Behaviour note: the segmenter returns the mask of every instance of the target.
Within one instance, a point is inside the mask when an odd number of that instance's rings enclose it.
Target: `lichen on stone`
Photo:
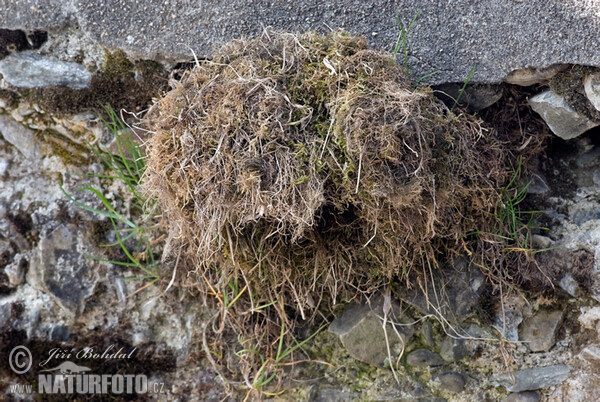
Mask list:
[[[588,75],[589,75],[599,70],[589,66],[575,65],[570,68],[560,72],[553,77],[550,81],[550,88],[556,93],[564,97],[571,108],[596,123],[600,122],[600,112],[589,101],[584,91],[584,83]]]

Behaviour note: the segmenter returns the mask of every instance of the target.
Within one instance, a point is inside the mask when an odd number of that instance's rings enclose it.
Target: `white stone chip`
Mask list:
[[[529,99],[529,103],[533,110],[542,117],[554,134],[566,140],[574,138],[599,125],[578,113],[569,106],[565,98],[552,91],[548,90]]]

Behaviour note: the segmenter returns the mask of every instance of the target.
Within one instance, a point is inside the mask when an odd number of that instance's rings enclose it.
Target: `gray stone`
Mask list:
[[[532,237],[532,241],[534,246],[541,249],[551,248],[553,246],[554,242],[552,239],[546,236],[539,235],[535,233]]]
[[[442,84],[435,87],[434,94],[445,102],[449,107],[453,107],[454,103],[458,103],[460,106],[465,107],[471,112],[479,111],[492,105],[502,98],[503,91],[501,85],[487,85],[483,84],[477,85],[469,85],[462,90],[464,84]]]
[[[591,345],[591,346],[586,347],[580,352],[579,357],[587,361],[599,363],[600,361],[600,347],[595,345]]]
[[[120,278],[115,278],[114,283],[114,287],[116,296],[119,301],[123,306],[124,304],[125,306],[128,293],[127,292],[127,288],[124,281]]]
[[[12,54],[0,61],[0,71],[5,81],[15,87],[30,88],[44,87],[65,86],[75,89],[82,89],[88,87],[91,80],[91,75],[83,65],[77,63],[61,61],[55,57],[43,56],[33,51],[27,51],[19,53]]]
[[[500,308],[494,320],[493,328],[499,331],[502,337],[509,341],[519,341],[519,335],[518,328],[523,320],[522,312],[515,309],[510,309],[509,308],[502,310]]]
[[[483,327],[476,324],[472,323],[463,331],[463,335],[468,337],[484,339],[497,339],[497,337],[492,329]]]
[[[26,329],[27,338],[33,338],[35,334],[35,336],[39,336],[40,334],[38,330],[40,326],[41,317],[41,313],[42,309],[40,307],[36,307],[28,311],[28,314],[24,318],[24,324],[26,324],[22,326]]]
[[[342,402],[354,400],[356,399],[356,396],[343,391],[338,389],[330,388],[318,388],[310,400],[314,402]]]
[[[408,364],[414,367],[423,368],[427,367],[443,365],[445,362],[438,354],[434,353],[427,349],[418,349],[413,351],[408,354],[406,360]]]
[[[502,402],[537,402],[540,400],[540,396],[539,392],[535,391],[524,391],[526,392],[512,393],[505,398],[504,398]]]
[[[35,288],[49,294],[67,311],[76,314],[82,310],[84,301],[92,294],[98,278],[93,262],[84,256],[82,251],[83,247],[81,237],[76,226],[70,224],[60,226],[47,236],[40,239],[38,247],[30,265],[26,278],[28,283]]]
[[[600,169],[595,169],[592,174],[592,180],[595,185],[600,187]]]
[[[9,242],[5,240],[0,239],[0,256],[2,256],[6,254],[4,253],[9,254],[12,250],[12,248]]]
[[[480,294],[483,289],[482,285],[484,282],[483,275],[479,269],[474,267],[462,258],[458,258],[453,264],[435,272],[436,278],[428,283],[427,289],[424,291],[418,286],[408,289],[404,287],[396,289],[397,296],[424,314],[442,315],[454,324],[463,322],[478,302]]]
[[[555,343],[555,333],[562,318],[562,311],[540,311],[532,317],[524,321],[521,326],[520,335],[521,340],[527,343],[531,351],[534,352],[549,351]]]
[[[57,324],[52,326],[49,332],[49,339],[55,341],[65,341],[69,339],[70,333],[69,329],[65,326],[63,325]]]
[[[600,163],[600,147],[595,147],[591,146],[593,147],[578,157],[577,156],[576,163],[578,168],[585,169],[589,169],[596,166]]]
[[[580,293],[580,289],[579,285],[571,273],[566,273],[564,277],[560,280],[559,284],[560,288],[564,290],[570,295],[574,297],[577,297]]]
[[[438,397],[420,397],[416,399],[419,402],[448,402],[448,400],[444,398]],[[399,398],[401,399],[396,399],[400,402],[414,402],[416,398]],[[390,399],[385,399],[388,400]]]
[[[0,328],[4,328],[5,329],[10,320],[11,316],[11,307],[10,303],[0,304]]]
[[[542,70],[558,63],[600,65],[600,54],[589,49],[600,49],[600,38],[598,34],[597,3],[593,1],[568,2],[563,0],[483,0],[473,7],[467,2],[429,1],[422,0],[400,3],[396,0],[321,2],[299,0],[294,2],[250,1],[150,0],[135,2],[128,0],[114,0],[109,3],[92,1],[32,0],[4,1],[0,11],[1,26],[11,29],[42,29],[55,33],[79,30],[100,46],[123,49],[135,57],[181,61],[192,60],[192,50],[200,57],[209,56],[214,46],[238,37],[258,35],[264,26],[293,31],[322,30],[342,27],[352,32],[366,35],[374,46],[389,51],[395,42],[399,30],[396,13],[406,25],[420,12],[408,36],[409,69],[416,78],[435,71],[440,72],[428,78],[430,83],[464,82],[469,71],[476,66],[471,82],[499,83],[511,72],[529,67]]]
[[[588,99],[593,106],[600,112],[600,73],[595,73],[588,75],[584,82],[584,91]]]
[[[5,140],[14,146],[27,158],[33,160],[38,159],[42,156],[41,147],[35,137],[35,132],[19,123],[15,121],[8,115],[0,114],[0,130]]]
[[[381,301],[375,301],[370,305],[366,303],[352,303],[346,307],[341,317],[335,319],[329,327],[329,331],[338,335],[342,343],[352,357],[367,363],[381,367],[385,366],[385,362],[389,357],[386,341],[386,332],[392,359],[396,357],[413,333],[412,327],[396,325],[396,331],[389,321],[384,332],[382,322],[383,312]],[[401,337],[396,334],[397,330]]]
[[[540,172],[535,172],[537,173],[532,174],[531,178],[527,187],[527,194],[546,194],[550,189],[546,182],[544,175]]]
[[[466,344],[465,340],[461,339],[457,339],[447,336],[442,342],[440,346],[440,354],[443,359],[449,362],[453,362],[461,360],[467,355],[467,351]]]
[[[463,391],[466,384],[466,378],[463,374],[455,372],[447,372],[435,377],[440,381],[440,385],[443,390],[448,391],[454,393],[459,393]]]
[[[144,328],[140,328],[135,331],[131,337],[131,342],[133,346],[137,346],[142,345],[150,341],[151,340],[151,336],[152,334]]]
[[[4,268],[4,270],[7,275],[10,283],[10,275],[7,271],[8,265],[7,262],[13,260],[14,251],[9,241],[0,239],[0,267],[4,264],[7,264]],[[4,231],[4,236],[8,236],[8,230]],[[2,220],[3,216],[0,216],[0,220]],[[0,268],[0,272],[2,272],[2,268]]]
[[[10,286],[16,286],[21,285],[24,281],[26,269],[28,265],[26,258],[21,254],[16,254],[14,260],[14,261],[6,266],[4,270],[9,280]]]
[[[600,333],[600,307],[596,306],[597,307],[581,307],[581,314],[578,318],[579,323],[586,329],[590,329]]]
[[[569,210],[570,220],[576,225],[580,226],[587,222],[596,220],[600,219],[600,207],[596,200],[589,199],[584,199],[577,203],[570,204]]]
[[[569,366],[563,365],[550,365],[552,366],[536,367],[531,369],[521,370],[514,372],[501,374],[492,379],[492,383],[497,386],[504,386],[510,392],[514,392],[531,391],[541,389],[562,383],[568,376],[571,370]]]
[[[433,348],[435,345],[435,343],[433,335],[433,330],[432,323],[428,320],[426,320],[423,324],[420,331],[425,343],[428,347]]]
[[[529,103],[533,110],[539,114],[544,120],[552,131],[555,134],[563,139],[568,140],[577,137],[587,131],[599,125],[578,113],[569,106],[565,98],[550,90],[547,90],[529,99]]]

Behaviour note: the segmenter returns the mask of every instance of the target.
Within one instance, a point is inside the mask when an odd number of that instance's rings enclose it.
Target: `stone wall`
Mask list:
[[[531,238],[536,248],[551,249],[537,260],[543,269],[532,268],[532,281],[512,290],[491,287],[481,271],[459,260],[419,289],[395,291],[385,326],[380,298],[370,304],[360,300],[337,311],[329,332],[323,331],[305,350],[314,360],[295,366],[282,386],[289,392],[280,398],[318,400],[384,399],[455,400],[599,400],[600,386],[594,372],[600,361],[600,197],[600,152],[593,128],[599,124],[600,0],[566,2],[562,0],[401,1],[155,1],[0,0],[0,263],[0,394],[13,398],[10,385],[35,381],[33,375],[17,376],[7,363],[12,348],[23,344],[36,353],[35,364],[53,348],[120,347],[138,352],[126,368],[141,372],[166,385],[165,398],[217,400],[230,388],[215,372],[204,334],[212,313],[171,259],[163,262],[166,274],[157,284],[140,290],[145,283],[123,280],[140,272],[88,257],[105,255],[101,244],[115,241],[115,231],[106,218],[82,209],[70,201],[64,190],[96,209],[103,206],[97,198],[76,188],[91,185],[104,191],[124,215],[131,210],[126,188],[100,176],[109,173],[89,149],[88,142],[117,154],[113,133],[103,125],[101,104],[109,103],[139,114],[166,88],[169,74],[197,59],[209,58],[214,47],[235,38],[260,34],[265,26],[294,31],[341,29],[365,35],[373,46],[391,52],[399,31],[397,16],[407,26],[416,15],[407,42],[406,63],[413,79],[438,71],[422,81],[433,85],[450,105],[461,95],[461,105],[484,117],[491,106],[515,112],[509,118],[523,119],[523,147],[531,143],[528,136],[542,134],[539,121],[528,128],[529,119],[537,119],[529,104],[558,136],[531,169],[528,199],[543,215],[541,224],[551,229]],[[112,373],[116,366],[98,362],[90,366],[95,373]],[[392,358],[399,362],[394,373],[388,368]],[[143,142],[143,131],[130,128]],[[462,88],[471,70],[470,85]],[[403,51],[397,61],[405,63]]]

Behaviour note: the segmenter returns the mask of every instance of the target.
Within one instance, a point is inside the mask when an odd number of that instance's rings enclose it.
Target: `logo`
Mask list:
[[[136,348],[127,354],[122,348],[116,350],[115,345],[111,345],[101,353],[93,347],[84,348],[78,351],[74,349],[66,350],[56,348],[49,351],[49,357],[39,363],[41,370],[38,370],[37,389],[31,384],[14,384],[10,385],[10,392],[18,394],[50,394],[69,395],[78,394],[82,395],[103,394],[130,394],[163,393],[164,383],[150,383],[145,374],[93,374],[91,368],[66,360],[58,364],[54,363],[51,368],[46,368],[52,360],[74,359],[100,359],[109,360],[130,359]],[[20,375],[28,372],[32,367],[33,358],[29,349],[24,346],[16,346],[9,354],[9,365],[13,372]]]
[[[11,350],[9,357],[9,363],[11,370],[17,374],[23,374],[29,371],[32,365],[32,356],[30,351],[27,347],[23,346],[17,346]]]
[[[79,366],[69,361],[67,361],[52,369],[44,370],[39,371],[42,372],[57,372],[63,375],[79,374],[85,372],[90,371],[90,368],[83,366]]]

